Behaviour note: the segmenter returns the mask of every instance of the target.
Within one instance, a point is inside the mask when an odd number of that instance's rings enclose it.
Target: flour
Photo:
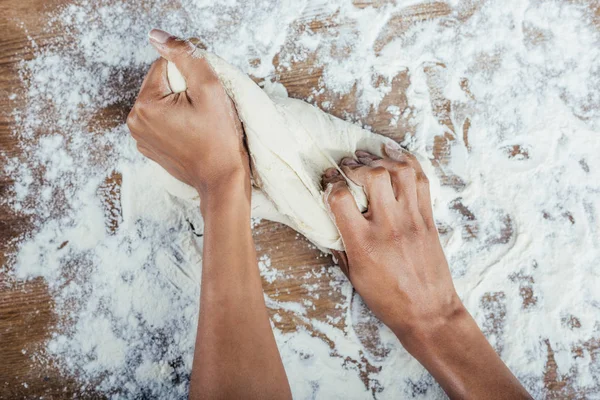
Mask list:
[[[32,354],[32,363],[52,359],[66,375],[76,375],[83,388],[118,398],[148,397],[186,398],[198,309],[202,221],[197,210],[155,186],[151,166],[136,151],[120,115],[111,114],[111,106],[130,104],[155,53],[147,42],[147,32],[155,26],[177,34],[201,37],[210,50],[268,85],[307,60],[324,74],[308,99],[323,108],[342,107],[342,97],[354,92],[358,104],[344,116],[349,121],[366,120],[392,91],[393,77],[405,73],[409,79],[405,105],[395,104],[387,110],[391,125],[408,129],[405,145],[432,159],[434,144],[449,155],[436,165],[442,183],[435,214],[459,294],[501,356],[537,399],[550,395],[544,383],[549,347],[553,350],[559,380],[566,382],[564,392],[588,393],[593,398],[600,390],[597,340],[600,336],[600,249],[600,157],[600,39],[594,2],[508,0],[503,2],[454,1],[427,4],[441,17],[423,21],[412,11],[415,1],[353,3],[349,1],[228,1],[224,2],[155,0],[145,8],[134,2],[77,2],[56,14],[51,24],[67,34],[52,45],[34,49],[34,58],[19,65],[25,91],[16,90],[8,99],[26,98],[25,107],[14,109],[15,133],[25,156],[21,159],[7,158],[3,173],[16,179],[9,196],[1,201],[34,223],[33,232],[15,240],[16,249],[9,266],[14,280],[44,277],[53,296],[60,320],[43,351]],[[268,307],[276,312],[272,322],[295,398],[405,398],[438,398],[443,395],[435,382],[362,307],[339,269],[315,270],[332,286],[328,296],[339,298],[344,320],[316,320],[309,315],[317,299],[307,294],[304,302],[292,303],[266,296]],[[309,327],[290,333],[278,329],[277,322],[291,312]],[[284,283],[287,275],[261,259],[261,272],[267,282]],[[415,24],[398,23],[400,14]],[[368,334],[360,329],[375,326]]]

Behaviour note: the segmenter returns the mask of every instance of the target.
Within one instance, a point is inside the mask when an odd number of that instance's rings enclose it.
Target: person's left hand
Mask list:
[[[127,120],[127,124],[140,152],[163,167],[176,178],[196,188],[202,198],[219,186],[238,184],[244,179],[244,187],[249,192],[249,161],[243,142],[243,130],[232,101],[228,96],[214,71],[207,61],[195,54],[197,48],[189,41],[179,39],[159,30],[153,30],[150,34],[150,41],[162,57],[153,64],[143,83],[139,96]],[[181,93],[173,93],[168,83],[167,70],[167,60],[173,62],[185,77],[188,89]]]

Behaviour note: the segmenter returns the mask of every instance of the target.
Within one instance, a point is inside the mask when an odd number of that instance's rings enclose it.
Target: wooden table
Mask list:
[[[102,396],[88,393],[78,394],[76,383],[71,379],[61,376],[51,363],[43,365],[32,361],[31,355],[41,349],[57,319],[53,309],[53,300],[49,294],[45,282],[40,279],[8,286],[4,285],[6,274],[0,269],[0,399],[37,398],[42,395],[47,399],[72,397],[97,398]],[[280,310],[274,310],[283,318],[276,324],[279,329],[289,332],[301,326],[311,329],[310,319],[327,321],[326,316],[341,316],[348,309],[336,307],[341,301],[341,296],[327,295],[332,273],[307,278],[307,273],[324,267],[329,269],[333,263],[289,228],[275,223],[263,222],[255,230],[255,241],[260,254],[268,254],[274,267],[285,271],[288,278],[276,280],[273,284],[263,282],[264,291],[271,296],[278,290],[278,301],[298,301],[310,295],[315,307],[309,309],[306,317]],[[42,48],[61,32],[53,32],[44,26],[49,13],[70,2],[66,0],[2,0],[0,4],[0,149],[14,157],[19,157],[21,153],[10,131],[14,123],[10,111],[21,104],[18,99],[9,102],[7,94],[23,92],[24,88],[17,74],[18,62],[33,57],[29,36]],[[393,89],[376,109],[372,109],[363,121],[375,131],[399,139],[413,132],[413,127],[402,121],[395,127],[389,126],[391,115],[386,109],[391,103],[402,108],[407,104],[404,93],[408,83],[407,73],[400,73],[393,81]],[[408,8],[394,17],[378,41],[377,46],[382,47],[411,23],[427,18],[439,18],[448,14],[451,10],[443,1]],[[279,79],[286,87],[292,97],[307,98],[318,86],[321,70],[306,61],[297,63],[289,69],[279,71]],[[0,209],[0,263],[7,266],[8,257],[15,250],[12,241],[30,230],[29,220],[15,215],[6,207]],[[570,376],[559,376],[551,347],[547,341],[548,349],[544,381],[550,398],[577,398],[585,395],[573,389]],[[344,111],[351,113],[357,109],[356,99],[353,93],[339,97],[324,93],[317,96],[319,103],[328,99],[331,103],[330,113],[341,116]],[[447,163],[449,144],[458,135],[462,135],[468,143],[468,123],[462,131],[436,138],[434,152],[437,164]],[[439,95],[435,100],[436,111],[441,123],[449,124],[450,102]],[[372,330],[367,326],[354,326],[366,348],[373,345]],[[132,100],[109,112],[124,119],[131,105]],[[0,197],[7,196],[12,180],[8,177],[0,180]],[[458,186],[463,184],[458,177],[441,174],[443,184]],[[317,31],[330,28],[327,20],[316,20],[311,23],[311,29]],[[489,294],[483,301],[495,302],[504,295],[502,291]],[[455,208],[469,216],[469,210],[458,202]],[[493,313],[489,315],[493,334],[494,321],[502,317]],[[355,1],[357,8],[379,3]],[[428,72],[433,76],[438,72],[433,65]],[[339,328],[343,327],[344,319],[340,317]],[[360,369],[369,370],[370,365],[363,365]],[[308,294],[307,284],[314,286]],[[440,227],[442,236],[446,228]],[[589,345],[597,348],[598,342]]]

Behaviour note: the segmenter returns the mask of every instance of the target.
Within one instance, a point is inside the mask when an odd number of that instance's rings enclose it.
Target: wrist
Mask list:
[[[420,318],[416,321],[410,324],[405,323],[397,327],[392,327],[392,330],[409,353],[418,358],[426,352],[435,352],[436,348],[443,344],[447,336],[453,336],[460,332],[464,332],[467,330],[476,329],[479,333],[479,329],[469,313],[456,294],[447,305],[442,313],[433,317],[427,318]]]
[[[243,192],[250,189],[250,185],[248,173],[241,167],[225,171],[219,171],[219,173],[211,175],[208,179],[205,179],[192,181],[192,185],[197,191],[202,200],[213,198],[222,198],[223,194],[231,193],[237,191]]]
[[[419,361],[432,375],[450,398],[491,398],[530,399],[531,397],[498,356],[464,306],[456,310],[452,318],[447,318],[445,323],[422,330],[411,336],[411,340],[403,344],[409,353]]]
[[[221,174],[213,180],[199,183],[194,185],[200,197],[201,204],[200,206],[203,216],[217,211],[221,209],[241,208],[250,210],[250,204],[251,186],[249,177],[247,171],[241,170],[234,170],[225,174]]]

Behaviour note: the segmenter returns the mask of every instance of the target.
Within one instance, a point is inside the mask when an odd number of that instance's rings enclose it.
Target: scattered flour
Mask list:
[[[32,42],[36,57],[19,65],[25,90],[8,96],[12,101],[25,96],[26,106],[14,110],[15,132],[25,157],[18,159],[5,156],[3,173],[16,179],[9,197],[1,201],[33,222],[31,234],[15,239],[16,250],[9,264],[15,281],[43,277],[52,291],[60,321],[40,358],[52,358],[66,374],[77,375],[82,387],[118,398],[186,398],[198,309],[202,221],[197,212],[155,187],[147,164],[136,151],[120,116],[111,115],[111,106],[130,104],[155,53],[147,43],[147,32],[154,27],[203,39],[209,49],[259,79],[273,80],[306,59],[324,73],[310,101],[327,92],[333,94],[321,107],[332,108],[338,95],[356,94],[358,110],[345,116],[354,121],[364,118],[392,91],[393,77],[408,73],[407,109],[391,106],[392,126],[406,119],[411,127],[405,144],[431,159],[440,146],[447,156],[435,163],[444,186],[435,213],[459,293],[498,352],[536,398],[548,396],[543,377],[551,347],[559,376],[570,384],[568,390],[581,393],[600,393],[600,272],[600,91],[600,39],[597,1],[458,1],[427,3],[440,18],[420,21],[412,0],[352,2],[348,0],[255,1],[157,0],[145,3],[105,1],[76,1],[55,15],[47,29],[58,28],[66,35],[41,49]],[[287,312],[295,313],[312,327],[291,333],[274,329],[295,398],[438,398],[444,395],[429,375],[400,347],[390,331],[376,323],[338,271],[316,273],[338,274],[330,289],[342,295],[347,328],[342,331],[334,317],[328,323],[307,317],[316,300],[313,295],[296,304],[266,297],[268,307],[278,310],[274,322]],[[259,263],[266,282],[286,279],[264,256]],[[360,327],[371,327],[376,346],[363,344]]]

